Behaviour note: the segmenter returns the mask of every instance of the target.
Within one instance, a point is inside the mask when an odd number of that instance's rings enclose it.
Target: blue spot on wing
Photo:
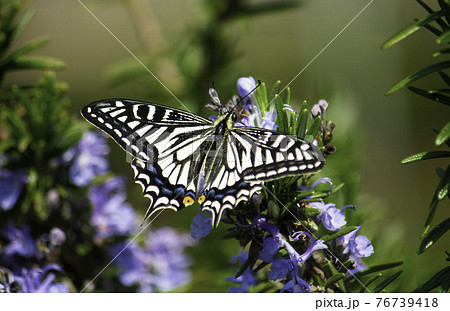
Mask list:
[[[158,173],[157,168],[155,166],[151,165],[149,166],[148,167],[148,171],[153,175],[157,175]]]
[[[169,197],[169,198],[173,196],[173,191],[171,191],[171,190],[167,188],[163,188],[162,191],[162,192],[165,196]]]
[[[185,189],[184,187],[177,187],[176,189],[175,187],[174,194],[175,196],[180,197],[184,197]]]
[[[154,178],[153,180],[155,184],[155,185],[159,186],[163,186],[164,184],[164,183],[161,179],[157,178]]]

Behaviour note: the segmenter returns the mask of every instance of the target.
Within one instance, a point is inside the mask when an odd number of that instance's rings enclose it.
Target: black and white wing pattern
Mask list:
[[[127,99],[109,99],[92,103],[83,108],[81,112],[87,120],[107,133],[130,155],[129,160],[134,171],[135,181],[141,185],[145,196],[151,200],[145,219],[157,211],[163,209],[179,210],[198,201],[204,210],[210,211],[213,218],[213,225],[217,226],[223,211],[228,208],[234,208],[239,202],[249,200],[254,193],[261,189],[262,182],[285,176],[302,174],[317,171],[322,168],[324,161],[322,154],[315,146],[294,136],[257,128],[243,127],[235,127],[230,115],[222,116],[215,122],[185,111],[157,104]]]
[[[324,161],[323,155],[314,145],[295,136],[264,129],[249,127],[239,127],[234,129],[231,133],[235,141],[236,167],[246,182],[259,182],[272,180],[285,176],[290,176],[315,172],[319,170],[323,167]]]

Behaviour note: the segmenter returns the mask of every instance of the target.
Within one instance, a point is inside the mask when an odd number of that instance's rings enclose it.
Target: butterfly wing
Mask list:
[[[269,130],[249,127],[237,127],[231,132],[234,142],[233,152],[235,153],[236,167],[245,182],[262,182],[280,178],[280,177],[311,173],[318,171],[324,166],[324,159],[322,154],[318,148],[311,143],[295,136]]]
[[[181,110],[152,103],[134,100],[122,99],[109,99],[94,102],[84,107],[81,111],[84,118],[105,132],[110,136],[127,152],[133,156],[143,161],[158,161],[160,156],[153,154],[153,150],[152,146],[157,145],[157,150],[164,150],[179,141],[170,139],[174,138],[193,137],[200,135],[203,131],[211,129],[212,121]],[[183,132],[185,135],[178,135]],[[165,156],[164,152],[161,157]]]
[[[213,128],[212,121],[178,109],[141,101],[122,99],[111,99],[98,101],[90,104],[82,109],[81,113],[87,120],[104,131],[110,136],[126,151],[131,155],[129,161],[134,171],[135,181],[141,185],[145,196],[151,200],[145,219],[158,210],[167,208],[179,210],[195,201],[197,190],[197,175],[204,156],[203,150],[207,149]]]
[[[225,135],[216,135],[216,128],[212,121],[181,110],[147,102],[123,99],[109,99],[92,103],[82,109],[82,114],[87,120],[107,133],[126,151],[132,156],[129,160],[134,171],[135,181],[141,185],[145,196],[151,200],[145,218],[146,219],[159,210],[168,208],[178,210],[193,203],[197,199],[202,205],[202,209],[211,211],[214,225],[216,227],[224,210],[234,208],[239,202],[250,199],[252,195],[262,187],[262,182],[285,176],[303,174],[320,170],[324,162],[321,152],[312,144],[294,136],[257,128],[241,127],[226,131]]]
[[[262,186],[261,182],[251,183],[244,181],[236,167],[235,163],[237,162],[236,155],[232,152],[233,144],[229,132],[224,135],[217,135],[213,136],[216,141],[205,155],[204,170],[204,183],[199,194],[199,201],[203,201],[202,206],[203,210],[207,210],[211,212],[213,226],[216,227],[220,220],[222,214],[225,209],[231,209],[238,205],[241,201],[248,201],[254,193],[260,190]]]
[[[216,156],[206,155],[206,158],[213,158],[210,170],[214,170],[214,166],[220,168],[209,181],[204,189],[205,197],[203,208],[210,211],[213,216],[213,225],[217,225],[224,210],[234,208],[239,202],[249,200],[255,192],[261,190],[263,182],[288,176],[311,173],[320,170],[324,164],[324,158],[318,148],[309,142],[288,134],[252,127],[239,127],[231,130],[221,139],[222,145],[212,149]]]

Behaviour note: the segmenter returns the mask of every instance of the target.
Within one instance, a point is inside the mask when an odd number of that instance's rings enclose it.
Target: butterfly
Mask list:
[[[113,139],[130,155],[129,159],[134,172],[134,180],[142,186],[144,195],[150,199],[150,203],[144,221],[158,210],[167,209],[179,210],[198,201],[202,209],[211,212],[213,226],[217,227],[224,209],[233,209],[242,201],[249,201],[253,194],[261,190],[263,182],[283,177],[316,172],[324,166],[324,158],[319,149],[311,143],[295,136],[261,128],[237,126],[237,115],[233,110],[222,112],[215,121],[182,110],[158,104],[143,101],[127,99],[107,99],[94,102],[82,108],[81,113],[85,119],[108,134]]]

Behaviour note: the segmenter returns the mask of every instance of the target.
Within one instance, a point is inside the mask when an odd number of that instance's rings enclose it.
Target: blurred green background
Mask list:
[[[294,104],[306,100],[312,105],[323,97],[331,104],[327,117],[337,123],[333,138],[338,152],[330,158],[322,174],[351,185],[359,184],[357,195],[354,186],[344,195],[345,203],[356,205],[355,222],[363,224],[361,232],[372,240],[376,252],[366,262],[373,264],[404,260],[404,273],[390,290],[403,291],[413,290],[446,264],[444,250],[449,244],[449,236],[442,238],[436,246],[418,257],[417,252],[426,212],[438,180],[434,168],[442,163],[433,160],[401,167],[400,161],[409,155],[432,149],[435,135],[431,128],[441,128],[450,118],[444,106],[431,102],[404,89],[387,98],[384,94],[391,86],[407,75],[433,62],[431,55],[436,49],[433,36],[423,29],[403,42],[385,51],[379,50],[382,43],[417,17],[425,15],[424,11],[414,0],[376,0],[329,45],[327,49],[290,84]],[[297,8],[251,18],[245,18],[229,23],[238,54],[224,76],[213,77],[223,98],[229,98],[233,91],[228,86],[241,76],[252,76],[265,82],[270,87],[277,79],[286,85],[332,40],[369,1],[345,0],[309,0]],[[179,106],[177,100],[166,94],[165,102],[148,97],[150,87],[159,88],[159,82],[149,74],[143,80],[112,87],[107,84],[108,73],[120,61],[136,62],[127,50],[77,1],[38,0],[29,3],[37,9],[37,13],[18,44],[43,35],[49,36],[53,42],[38,53],[64,60],[68,69],[57,73],[57,78],[68,83],[73,112],[77,113],[82,106],[102,98],[122,97],[155,101],[168,105]],[[135,6],[145,3],[149,11],[130,10],[120,1],[95,1],[82,1],[129,50],[139,58],[147,51],[157,50],[172,37],[177,36],[205,18],[200,1],[162,0],[143,1],[133,0]],[[224,291],[229,285],[223,278],[233,273],[228,260],[240,250],[237,242],[221,239],[226,229],[223,225],[191,250],[194,281],[185,291]],[[129,202],[138,209],[145,210],[148,202],[141,196],[140,187],[132,182],[132,172],[121,149],[111,141],[113,170],[129,177]],[[195,207],[178,213],[167,211],[153,221],[152,226],[173,225],[180,231],[189,231],[192,218],[196,212]],[[7,75],[5,85],[34,83],[42,73],[19,72]],[[141,21],[147,21],[161,37],[148,39],[137,30]],[[434,221],[448,215],[448,201],[443,200]],[[416,85],[425,87],[441,84],[428,77]],[[176,94],[183,103],[189,96],[189,90],[181,90]],[[156,74],[167,72],[170,78],[170,68],[148,68]],[[207,102],[191,103],[187,100],[187,107],[203,107]]]

